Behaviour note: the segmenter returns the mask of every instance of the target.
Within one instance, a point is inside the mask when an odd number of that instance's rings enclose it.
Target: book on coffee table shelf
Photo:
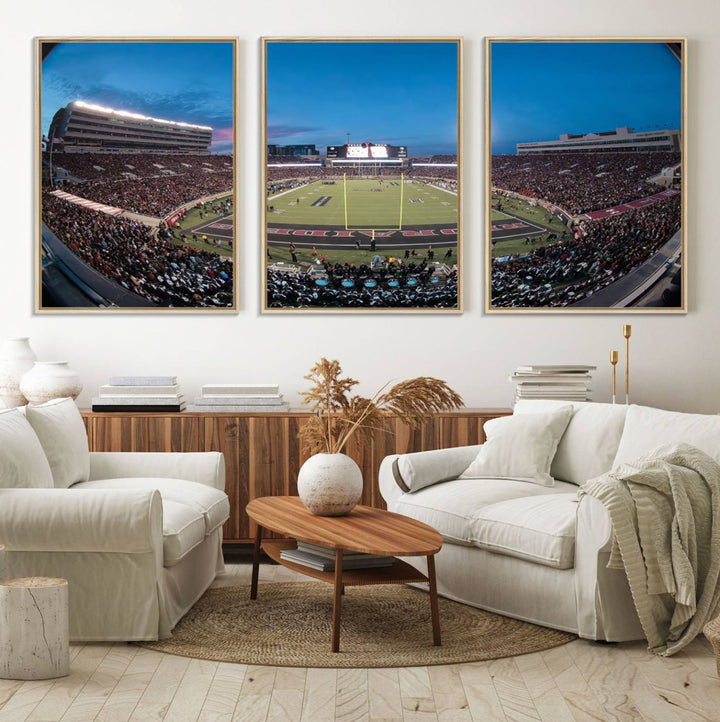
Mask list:
[[[305,542],[298,541],[296,549],[282,550],[280,554],[282,559],[320,571],[335,571],[335,549],[323,547]],[[351,551],[343,551],[343,570],[387,567],[392,565],[395,561],[395,557],[367,554]]]

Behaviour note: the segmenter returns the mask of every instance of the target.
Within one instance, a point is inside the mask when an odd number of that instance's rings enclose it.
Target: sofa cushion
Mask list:
[[[577,492],[516,498],[483,507],[474,514],[473,523],[474,545],[489,551],[516,557],[539,564],[560,569],[568,569],[574,567],[575,533],[575,522],[578,503]]]
[[[628,410],[624,431],[613,464],[613,468],[625,463],[630,463],[658,447],[671,443],[686,443],[703,451],[720,464],[720,416],[675,412],[635,405],[631,405]]]
[[[570,404],[573,408],[573,415],[559,443],[551,468],[551,475],[557,479],[581,485],[587,481],[611,470],[620,443],[628,407],[623,404],[612,404],[589,402],[570,402],[555,400],[517,400],[514,409],[514,414],[536,413],[549,411]]]
[[[204,484],[177,479],[167,478],[117,478],[96,480],[75,484],[73,488],[98,489],[156,489],[160,492],[163,502],[170,501],[182,504],[192,509],[203,517],[205,526],[205,535],[209,534],[222,524],[228,519],[230,510],[228,497],[224,492]]]
[[[184,504],[163,499],[163,563],[165,567],[173,566],[183,559],[185,555],[205,540],[205,522],[201,513]]]
[[[0,410],[0,488],[53,488],[53,478],[51,469],[40,442],[31,425],[21,412],[16,409]]]
[[[75,402],[69,398],[53,400],[38,406],[26,406],[25,416],[37,435],[50,465],[55,488],[66,488],[78,482],[84,482],[89,478],[90,456],[86,429]]]
[[[447,542],[464,545],[476,545],[482,537],[478,529],[478,519],[483,509],[516,499],[544,498],[577,493],[576,485],[558,481],[552,488],[509,479],[459,479],[428,487],[411,494],[403,494],[392,506],[391,510],[426,523],[438,530]]]
[[[519,480],[552,487],[554,480],[550,473],[551,465],[559,442],[572,414],[572,406],[566,405],[555,410],[544,413],[518,415],[496,418],[486,422],[484,428],[487,439],[480,449],[476,458],[460,476],[462,478],[503,478]]]

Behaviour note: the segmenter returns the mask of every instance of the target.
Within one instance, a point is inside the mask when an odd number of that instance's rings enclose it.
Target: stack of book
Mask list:
[[[334,571],[335,565],[335,549],[312,543],[298,540],[296,549],[283,550],[280,554],[281,558],[319,571]],[[395,562],[395,558],[388,556],[381,556],[352,551],[343,551],[343,570],[386,567],[391,565]]]
[[[529,365],[518,367],[514,373],[510,376],[510,380],[516,384],[515,399],[553,399],[571,401],[592,401],[591,373],[597,366],[571,365]]]
[[[281,412],[289,411],[289,404],[283,402],[283,396],[279,392],[279,386],[271,384],[210,384],[202,386],[202,396],[195,398],[195,405],[191,407],[191,411],[210,412],[254,413]]]
[[[100,387],[100,395],[92,399],[92,410],[102,412],[113,411],[136,412],[154,411],[161,412],[179,412],[185,409],[184,396],[180,392],[176,376],[119,376],[110,378],[109,384]]]

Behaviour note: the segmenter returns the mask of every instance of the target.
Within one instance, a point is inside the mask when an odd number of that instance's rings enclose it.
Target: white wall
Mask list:
[[[0,190],[3,213],[0,261],[0,337],[28,334],[40,359],[67,359],[81,374],[86,388],[78,402],[85,407],[110,374],[175,373],[191,398],[203,383],[214,381],[278,382],[294,404],[308,369],[321,355],[341,360],[347,373],[362,380],[360,391],[370,392],[390,378],[427,374],[444,378],[463,395],[469,406],[508,406],[514,389],[506,377],[518,363],[588,362],[600,366],[595,383],[595,400],[610,398],[608,350],[622,347],[622,323],[632,323],[632,397],[635,402],[682,410],[720,411],[720,342],[720,226],[717,221],[720,196],[720,95],[718,91],[720,4],[715,0],[512,0],[505,3],[487,0],[274,0],[266,2],[219,0],[212,2],[126,0],[101,4],[94,0],[34,1],[6,8],[0,55],[4,100],[0,120],[1,155]],[[33,312],[33,220],[34,36],[229,36],[239,36],[239,186],[241,264],[237,271],[241,309],[239,315],[72,315],[36,316]],[[485,316],[482,311],[484,152],[483,122],[484,36],[684,36],[688,38],[688,209],[689,312],[686,316],[598,315],[564,317],[548,315]],[[377,35],[379,27],[391,36],[463,36],[465,40],[464,115],[464,272],[466,311],[461,315],[260,315],[260,37],[264,35]]]

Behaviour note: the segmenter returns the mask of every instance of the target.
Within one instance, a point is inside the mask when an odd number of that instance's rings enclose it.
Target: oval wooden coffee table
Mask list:
[[[273,496],[253,499],[246,507],[247,514],[257,524],[254,549],[251,588],[251,599],[257,599],[259,561],[261,547],[271,559],[291,569],[334,585],[334,596],[332,618],[332,652],[339,652],[341,597],[345,586],[428,582],[434,646],[441,644],[434,556],[442,547],[442,537],[435,529],[423,523],[399,514],[359,505],[348,515],[336,517],[314,516],[306,509],[297,496]],[[281,550],[296,548],[296,540],[319,544],[335,549],[335,566],[332,572],[319,571],[280,558]],[[428,577],[398,558],[390,567],[343,570],[343,554],[344,550],[389,556],[427,556]],[[288,535],[293,539],[275,539],[262,541],[262,528]]]

